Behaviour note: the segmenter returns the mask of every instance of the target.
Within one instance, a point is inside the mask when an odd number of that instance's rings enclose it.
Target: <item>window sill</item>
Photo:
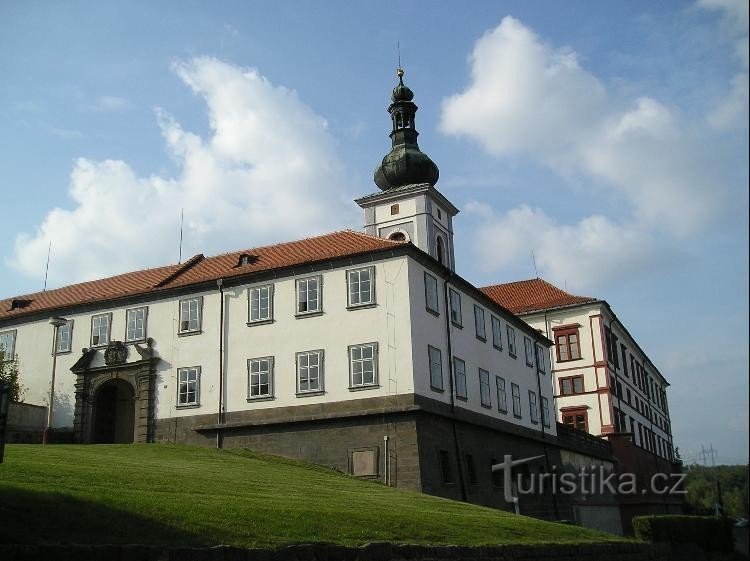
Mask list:
[[[514,353],[510,351],[508,352],[509,356],[513,359],[517,359],[517,355]]]
[[[467,402],[468,402],[468,397],[456,395],[455,398],[462,401]]]
[[[436,310],[432,309],[428,307],[425,307],[426,311],[432,315],[436,316],[434,317],[438,317],[440,316],[440,312]]]
[[[133,340],[128,340],[124,341],[125,346],[130,345],[141,344],[146,343],[147,338],[141,338]]]
[[[91,345],[90,348],[93,349],[103,349],[107,347],[109,343],[105,343],[103,344]]]
[[[513,413],[514,418],[521,420],[522,418],[522,416],[514,413],[514,415]]]
[[[55,353],[54,354],[58,356],[64,355],[71,354],[72,350],[68,350],[64,351],[59,351]],[[5,362],[7,361],[2,361]]]
[[[497,409],[500,414],[507,415],[508,411],[506,410]]]
[[[320,311],[305,312],[297,313],[295,314],[295,318],[298,319],[303,319],[309,317],[313,317],[320,316],[324,313],[321,309]]]
[[[363,391],[367,390],[378,389],[381,387],[379,384],[370,384],[366,385],[356,386],[351,386],[347,389],[351,392]]]
[[[296,393],[296,397],[300,398],[316,396],[322,395],[326,394],[324,390],[313,390],[315,391],[298,392]]]
[[[266,396],[255,396],[246,398],[247,403],[253,402],[272,401],[276,399],[274,395],[270,395]]]
[[[245,324],[249,327],[261,325],[266,325],[274,323],[275,320],[272,318],[268,319],[249,321]]]
[[[348,305],[346,309],[350,311],[352,311],[362,309],[367,309],[374,308],[377,306],[377,302],[372,302],[368,303],[352,305]]]
[[[198,335],[202,333],[202,330],[193,330],[195,331],[190,331],[178,332],[177,335],[178,337],[182,337]]]
[[[196,404],[192,404],[176,405],[175,408],[178,409],[192,409],[199,408],[200,404],[198,403]]]
[[[563,360],[558,358],[557,361],[559,363],[563,363],[576,362],[584,359],[582,358],[584,357],[581,357],[573,359],[569,359]]]
[[[534,425],[539,425],[539,421],[535,421],[531,420],[531,423]]]
[[[453,320],[451,320],[451,324],[455,327],[459,329],[463,329],[463,325],[462,324],[457,322]]]
[[[439,388],[432,385],[431,384],[430,389],[433,391],[441,393],[444,393],[444,388]]]
[[[503,348],[504,347],[493,344],[493,348],[501,352],[503,351]]]
[[[486,337],[476,336],[476,339],[484,343],[488,342],[487,341]]]
[[[492,409],[492,408],[491,404],[480,404],[481,406],[482,407],[486,409]]]

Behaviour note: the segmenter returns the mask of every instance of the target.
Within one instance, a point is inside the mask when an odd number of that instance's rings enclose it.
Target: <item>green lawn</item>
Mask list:
[[[617,538],[581,528],[551,523],[476,506],[388,488],[375,483],[355,479],[324,468],[240,450],[218,450],[168,445],[54,445],[50,446],[14,445],[6,447],[5,463],[0,465],[0,543],[131,543],[197,546],[223,544],[251,547],[274,546],[296,542],[333,542],[352,546],[378,540],[427,544],[561,543],[609,541]]]

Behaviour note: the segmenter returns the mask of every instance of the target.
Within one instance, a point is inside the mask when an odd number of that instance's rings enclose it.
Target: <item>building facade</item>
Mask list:
[[[557,419],[565,425],[607,438],[611,435],[629,434],[634,445],[668,461],[674,460],[674,447],[667,395],[668,383],[605,300],[572,295],[540,279],[488,286],[481,289],[496,301],[513,310],[531,326],[548,336],[554,343],[552,358]]]

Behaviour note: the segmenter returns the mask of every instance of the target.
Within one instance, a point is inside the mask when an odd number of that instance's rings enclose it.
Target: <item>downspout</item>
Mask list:
[[[446,323],[447,346],[449,367],[449,384],[451,415],[451,421],[455,452],[456,456],[461,495],[461,500],[467,502],[467,494],[463,474],[459,443],[455,418],[454,373],[452,347],[451,330],[450,307],[449,303],[448,282],[452,275],[449,269],[444,277],[444,304]]]
[[[223,424],[223,409],[224,405],[223,400],[224,382],[223,367],[223,348],[224,326],[224,303],[223,280],[221,278],[216,281],[220,297],[220,314],[219,337],[219,392],[218,403],[217,424]],[[216,438],[216,449],[222,448],[222,436],[221,429],[217,427]]]
[[[552,469],[545,437],[544,416],[544,410],[542,406],[542,394],[540,373],[538,363],[536,370],[539,400],[538,405],[540,409],[541,423],[541,434],[543,451],[545,458],[546,465],[548,473],[552,473]],[[552,496],[554,513],[556,520],[560,520],[558,506],[555,493],[553,491]],[[554,411],[554,382],[553,384],[553,391],[551,407],[548,407],[547,418],[551,425],[552,420],[551,415]],[[545,334],[549,340],[549,332],[546,308],[544,312]],[[552,360],[549,361],[551,379],[554,380],[552,369]],[[549,348],[546,353],[549,355]]]

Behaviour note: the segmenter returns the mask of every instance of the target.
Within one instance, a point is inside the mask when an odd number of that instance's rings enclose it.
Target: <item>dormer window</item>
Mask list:
[[[389,240],[399,242],[404,242],[408,241],[406,235],[403,231],[397,231],[392,233],[391,233],[388,238]]]
[[[26,307],[31,304],[32,300],[28,299],[13,299],[11,303],[10,311],[11,310],[21,309]]]
[[[245,254],[241,254],[238,260],[237,267],[245,266],[256,262],[258,258],[256,255]]]

